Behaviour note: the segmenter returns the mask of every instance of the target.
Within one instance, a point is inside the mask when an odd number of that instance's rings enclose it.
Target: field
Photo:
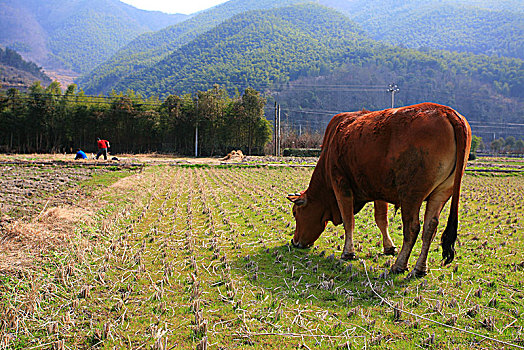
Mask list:
[[[521,173],[468,172],[463,181],[457,255],[452,265],[442,268],[439,239],[448,215],[446,206],[428,261],[430,271],[425,278],[413,279],[387,273],[394,258],[382,255],[381,238],[369,203],[356,218],[355,242],[358,260],[347,262],[339,260],[343,243],[343,228],[330,225],[311,250],[296,250],[288,245],[294,226],[290,203],[284,198],[287,193],[306,189],[312,167],[260,166],[254,161],[248,166],[152,162],[138,170],[104,167],[63,165],[50,171],[50,167],[0,165],[1,173],[28,184],[38,178],[51,189],[29,195],[22,193],[13,204],[14,195],[0,197],[4,219],[0,236],[0,348],[19,349],[196,349],[250,349],[461,348],[511,348],[524,346],[524,221],[524,178]],[[472,164],[471,168],[521,170],[524,161],[491,159]],[[392,210],[388,213],[393,240],[399,248],[402,242],[400,216]],[[419,240],[409,261],[412,267],[421,248]]]

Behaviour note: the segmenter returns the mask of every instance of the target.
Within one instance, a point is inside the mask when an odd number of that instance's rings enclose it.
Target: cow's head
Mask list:
[[[326,209],[321,201],[308,198],[307,191],[287,195],[287,199],[294,203],[292,211],[296,221],[296,226],[294,236],[291,241],[292,245],[299,248],[306,248],[312,245],[318,238],[324,230],[329,220],[326,214]]]

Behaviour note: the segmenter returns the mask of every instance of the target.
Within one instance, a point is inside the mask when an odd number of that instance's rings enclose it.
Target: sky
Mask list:
[[[120,0],[123,2],[131,5],[139,9],[155,11],[161,11],[167,13],[176,13],[189,14],[206,9],[225,2],[228,0]]]

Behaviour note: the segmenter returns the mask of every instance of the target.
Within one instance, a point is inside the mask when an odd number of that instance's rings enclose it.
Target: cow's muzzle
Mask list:
[[[299,241],[299,243],[295,243],[293,237],[291,240],[291,245],[295,247],[295,248],[304,249],[309,247],[307,246],[302,245]]]

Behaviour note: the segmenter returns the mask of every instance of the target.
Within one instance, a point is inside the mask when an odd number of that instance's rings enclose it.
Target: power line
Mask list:
[[[46,95],[44,94],[36,97],[34,96],[16,96],[15,98],[4,96],[7,100],[11,101],[15,100],[32,101],[44,100],[48,101],[63,102],[75,102],[79,104],[105,104],[109,105],[115,102],[120,102],[122,97],[112,98],[114,97],[107,97],[93,96],[85,95],[81,97],[75,96],[70,97],[66,95]],[[132,103],[138,106],[146,105],[147,106],[159,106],[163,103],[134,102],[132,98],[129,97]],[[100,99],[103,101],[98,101],[88,100],[89,99]],[[58,97],[58,99],[54,101],[53,97]],[[84,100],[83,98],[89,98]]]
[[[341,113],[341,111],[335,111],[323,110],[320,111],[318,110],[293,109],[286,109],[286,111],[298,113],[309,114],[335,115],[336,114]]]
[[[80,104],[103,105],[108,105],[119,102],[123,99],[129,99],[130,102],[137,107],[144,106],[160,107],[164,101],[160,101],[152,103],[145,101],[137,101],[134,99],[143,99],[139,96],[118,95],[114,96],[96,95],[67,95],[40,93],[35,95],[21,95],[13,97],[9,97],[4,94],[3,97],[8,100],[38,101],[40,99],[49,101],[56,98],[55,102],[72,102]],[[324,89],[324,91],[349,92],[383,92],[385,88],[377,89],[373,88],[369,90],[370,85],[323,84],[313,84],[309,83],[299,84],[293,83],[293,90],[298,86],[304,90],[309,86],[318,89]],[[491,128],[496,126],[503,127],[510,129],[515,128],[524,127],[523,123],[502,122],[467,120],[476,128]],[[288,112],[315,115],[335,115],[344,111],[326,110],[302,109],[286,108],[284,110]],[[392,93],[392,99],[394,93],[399,91],[397,84],[390,84],[387,92]],[[418,89],[408,88],[405,90],[412,91]],[[343,89],[344,86],[350,86],[353,88]]]
[[[471,124],[477,124],[481,123],[485,125],[489,124],[489,125],[493,124],[494,125],[500,125],[511,126],[524,127],[524,124],[518,123],[510,123],[512,122],[505,123],[499,122],[483,121],[479,121],[471,120],[473,121],[468,121],[470,125]]]

